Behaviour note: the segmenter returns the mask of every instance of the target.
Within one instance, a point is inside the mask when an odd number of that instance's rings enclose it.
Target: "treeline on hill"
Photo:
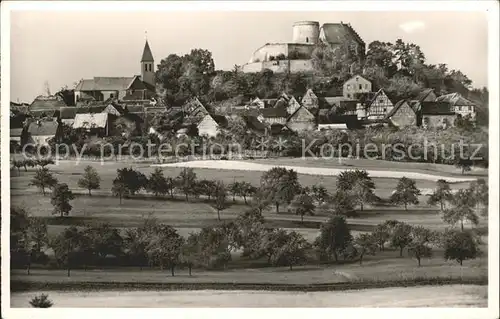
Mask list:
[[[177,267],[186,266],[191,274],[192,267],[209,268],[227,268],[235,250],[240,250],[243,257],[263,261],[269,265],[290,267],[313,262],[345,262],[362,261],[363,257],[385,249],[386,244],[397,249],[402,257],[404,248],[420,264],[422,258],[432,257],[432,248],[437,245],[443,248],[445,259],[455,260],[461,264],[464,260],[476,258],[480,254],[478,229],[464,230],[464,221],[478,225],[478,214],[487,215],[488,187],[484,180],[473,181],[468,188],[452,192],[448,183],[441,179],[427,202],[439,207],[443,220],[450,225],[461,225],[460,229],[449,229],[444,232],[435,232],[420,226],[412,226],[400,221],[390,220],[379,225],[371,232],[353,237],[345,218],[356,216],[356,207],[363,211],[363,205],[380,201],[374,193],[375,185],[366,171],[355,170],[343,172],[339,175],[336,192],[331,194],[319,184],[311,188],[300,186],[296,171],[275,167],[263,174],[259,188],[244,182],[236,182],[226,187],[222,181],[198,180],[193,170],[186,167],[177,178],[165,177],[161,169],[157,169],[148,177],[132,169],[119,169],[111,190],[115,197],[132,197],[143,189],[158,197],[168,195],[173,198],[175,192],[185,195],[186,202],[192,197],[206,196],[217,213],[219,224],[213,227],[205,227],[184,239],[172,226],[163,224],[151,216],[145,219],[140,227],[120,230],[107,224],[77,228],[73,226],[50,238],[47,232],[47,218],[29,216],[27,211],[15,207],[11,208],[11,261],[14,268],[27,267],[28,274],[32,264],[48,264],[53,267],[67,267],[69,277],[71,268],[83,268],[107,265],[170,268],[173,276]],[[319,235],[312,245],[298,232],[267,227],[262,212],[273,205],[277,214],[284,205],[289,212],[301,216],[302,223],[305,215],[313,215],[320,211],[331,218],[321,225]],[[68,216],[72,208],[69,202],[74,196],[67,184],[59,183],[46,167],[40,167],[31,182],[45,193],[45,188],[52,188],[51,201],[54,207],[53,214]],[[413,180],[403,177],[389,199],[392,204],[408,206],[419,203],[420,191]],[[232,204],[229,195],[243,197],[250,207],[233,221],[220,221],[220,213]],[[85,168],[83,176],[78,182],[78,186],[89,191],[100,188],[100,177],[91,166]],[[51,261],[44,251],[48,246],[54,250],[55,259]]]
[[[267,69],[257,73],[242,73],[236,65],[232,71],[215,70],[214,62],[210,51],[201,49],[193,49],[190,53],[183,56],[172,54],[161,60],[156,73],[157,80],[162,90],[161,94],[167,105],[181,105],[188,99],[196,95],[207,106],[216,106],[228,100],[232,103],[245,102],[254,97],[267,98],[277,97],[284,92],[300,97],[310,88],[319,96],[332,96],[341,95],[342,84],[353,74],[362,74],[372,81],[374,89],[382,88],[396,101],[411,96],[423,88],[434,88],[437,94],[457,92],[479,104],[477,120],[479,125],[488,125],[488,92],[487,88],[471,89],[472,81],[459,70],[449,70],[446,64],[435,65],[426,63],[426,58],[419,46],[412,43],[406,43],[399,39],[394,43],[375,41],[369,44],[363,65],[355,58],[349,47],[334,51],[328,46],[319,44],[311,56],[315,71],[311,73],[275,73]]]

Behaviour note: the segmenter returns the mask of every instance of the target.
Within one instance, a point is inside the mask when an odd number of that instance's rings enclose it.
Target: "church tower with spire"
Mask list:
[[[155,76],[154,61],[152,53],[148,43],[147,38],[146,41],[143,52],[141,60],[141,80],[153,86],[154,88],[155,84]]]

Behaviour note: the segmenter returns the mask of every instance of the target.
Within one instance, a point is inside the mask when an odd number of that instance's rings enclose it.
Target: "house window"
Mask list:
[[[306,43],[309,42],[309,38],[307,36],[306,39]]]
[[[351,94],[348,93],[347,96],[349,98],[351,98]]]
[[[384,99],[382,98],[380,98],[379,101],[379,103],[384,103]]]
[[[347,86],[348,91],[349,90],[351,89],[351,85],[349,83]]]
[[[147,64],[145,64],[144,67],[144,71],[147,71]]]
[[[362,84],[359,84],[359,90],[362,90]]]
[[[368,85],[367,84],[364,85],[366,90],[367,88],[368,90]]]

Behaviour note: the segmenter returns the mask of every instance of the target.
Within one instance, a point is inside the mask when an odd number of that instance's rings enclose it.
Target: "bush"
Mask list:
[[[37,308],[49,308],[53,306],[53,302],[52,301],[48,299],[48,295],[44,294],[39,295],[41,296],[36,296],[29,302],[32,307]]]

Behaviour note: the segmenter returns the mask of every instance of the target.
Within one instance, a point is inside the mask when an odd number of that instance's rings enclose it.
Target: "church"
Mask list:
[[[154,97],[155,93],[155,68],[153,55],[147,40],[146,41],[140,63],[141,75],[135,75],[127,77],[95,77],[92,79],[82,79],[76,86],[74,91],[75,101],[75,105],[89,104],[93,102],[105,101],[109,99],[117,99],[120,101],[147,101]]]

